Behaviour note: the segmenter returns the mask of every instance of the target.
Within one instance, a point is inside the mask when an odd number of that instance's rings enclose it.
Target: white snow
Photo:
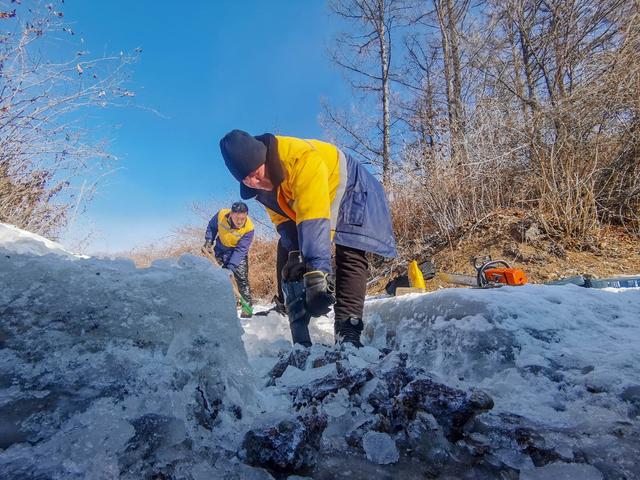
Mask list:
[[[365,338],[375,347],[392,347],[408,353],[411,360],[453,386],[476,386],[490,393],[496,404],[493,411],[515,413],[548,425],[578,427],[596,431],[599,426],[627,420],[628,405],[618,397],[626,387],[640,384],[640,289],[607,290],[587,289],[571,285],[563,286],[528,285],[521,287],[505,287],[497,289],[449,289],[423,295],[371,301],[365,311]]]
[[[273,357],[284,348],[288,349],[291,345],[291,338],[289,324],[287,318],[273,311],[266,316],[257,316],[247,319],[241,319],[244,332],[243,338],[248,354],[252,356],[262,356]],[[313,343],[333,345],[333,315],[312,319],[309,328]],[[261,311],[260,306],[255,311]]]
[[[45,255],[53,253],[67,257],[88,258],[88,256],[75,254],[65,249],[59,244],[40,236],[20,229],[11,224],[0,223],[0,246],[14,253],[19,254]]]
[[[234,455],[248,425],[295,417],[290,391],[336,373],[336,363],[310,368],[333,349],[333,316],[311,320],[312,347],[304,369],[289,366],[273,387],[262,387],[280,352],[291,352],[288,319],[276,313],[238,320],[228,278],[203,258],[189,256],[156,262],[149,269],[137,269],[130,261],[90,258],[70,253],[56,243],[0,223],[0,449],[0,470],[28,478],[143,478],[151,474],[150,466],[171,466],[177,478],[271,478],[267,472],[239,463]],[[422,295],[369,299],[365,306],[364,349],[345,348],[342,368],[359,370],[373,366],[383,373],[400,357],[389,355],[381,365],[382,349],[405,351],[410,365],[421,367],[439,381],[468,391],[471,387],[487,391],[496,402],[491,414],[517,414],[550,431],[573,435],[579,448],[548,432],[545,441],[565,462],[535,468],[530,459],[506,447],[494,453],[503,462],[521,470],[521,479],[603,478],[598,468],[574,460],[574,450],[589,452],[610,448],[609,463],[617,463],[616,426],[637,426],[637,389],[640,384],[640,289],[586,289],[574,286],[530,286],[484,290],[450,289]],[[345,388],[326,396],[318,407],[329,419],[322,440],[323,447],[346,452],[345,434],[373,419],[371,404],[355,404]],[[363,451],[376,468],[402,461],[394,437],[370,430],[362,438]],[[356,396],[362,398],[377,389],[377,377],[366,382]],[[623,452],[638,451],[636,444],[626,438]]]
[[[273,311],[266,316],[257,316],[247,319],[240,319],[244,331],[243,340],[246,351],[249,356],[249,361],[257,376],[261,377],[267,374],[276,363],[279,352],[291,349],[291,337],[288,318]],[[333,319],[332,315],[328,317],[323,316],[312,320],[309,328],[313,343],[319,344],[333,345]],[[265,308],[260,306],[254,309],[257,312]]]
[[[378,362],[381,348],[397,349],[408,354],[410,363],[423,368],[444,383],[464,389],[480,388],[489,393],[495,401],[493,413],[518,414],[543,427],[573,432],[577,439],[574,446],[547,433],[547,446],[556,450],[563,458],[572,459],[574,449],[600,450],[612,448],[611,459],[615,458],[615,431],[618,425],[630,425],[633,407],[621,394],[640,383],[640,289],[586,289],[571,285],[563,286],[530,286],[482,290],[472,289],[448,289],[429,294],[370,300],[365,304],[365,348],[348,353],[349,365],[356,367]],[[323,438],[325,445],[340,446],[339,437],[348,429],[342,424],[352,425],[348,408],[341,399],[330,395],[322,404],[331,419]],[[546,470],[535,469],[530,460],[505,449],[497,454],[504,462],[527,470],[529,475],[543,475]],[[269,320],[278,327],[262,334],[273,344],[288,338],[287,318],[275,315]],[[242,324],[247,333],[259,328],[254,318]],[[576,471],[583,467],[561,464],[556,473]],[[598,478],[594,467],[586,468],[581,473],[587,478]],[[377,386],[375,377],[359,393],[365,395]],[[298,372],[297,381],[311,381],[310,372]],[[316,334],[311,339],[328,344],[327,337]],[[252,343],[247,348],[250,360],[257,350]],[[274,355],[267,363],[272,366],[276,359]],[[364,405],[360,415],[369,413]],[[270,355],[260,357],[263,363]]]

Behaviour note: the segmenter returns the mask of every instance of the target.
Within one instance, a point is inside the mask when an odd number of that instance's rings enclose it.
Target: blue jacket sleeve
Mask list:
[[[243,235],[238,242],[230,258],[225,267],[234,272],[238,266],[246,256],[252,242],[254,235],[254,230],[251,230]]]
[[[206,242],[213,243],[217,235],[218,231],[218,211],[216,213],[209,222],[206,230],[205,239]]]
[[[298,234],[296,225],[294,221],[287,221],[277,225],[276,229],[281,239],[281,243],[284,249],[288,252],[300,249],[298,241]]]
[[[309,270],[320,270],[327,273],[331,273],[331,253],[330,230],[330,223],[328,219],[315,219],[313,220],[306,220],[297,225],[292,221],[288,221],[280,224],[276,227],[281,239],[282,245],[287,252],[294,250],[301,250],[306,264]]]
[[[304,258],[308,271],[313,270],[319,270],[327,273],[331,273],[331,251],[330,228],[330,221],[327,219],[313,219],[300,222],[297,226],[300,249]]]

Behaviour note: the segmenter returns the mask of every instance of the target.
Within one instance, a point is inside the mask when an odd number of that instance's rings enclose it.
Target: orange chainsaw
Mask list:
[[[444,282],[465,285],[480,288],[487,288],[498,287],[506,285],[514,286],[518,286],[526,284],[528,280],[524,271],[516,268],[511,268],[509,264],[503,260],[492,260],[490,256],[485,256],[481,257],[474,257],[471,262],[476,271],[476,276],[438,272],[435,275]]]

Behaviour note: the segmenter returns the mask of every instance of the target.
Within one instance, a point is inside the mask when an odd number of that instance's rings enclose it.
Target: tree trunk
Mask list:
[[[451,140],[451,157],[465,159],[464,132],[464,113],[462,103],[462,81],[459,45],[459,37],[457,27],[459,20],[458,15],[455,11],[453,0],[434,0],[441,34],[446,91]]]
[[[389,105],[390,101],[389,76],[389,57],[388,46],[386,38],[387,34],[384,21],[385,17],[384,6],[384,0],[378,0],[379,15],[378,28],[381,73],[382,93],[382,114],[383,136],[382,148],[383,174],[383,183],[385,187],[389,186],[391,172],[390,171],[390,114]]]

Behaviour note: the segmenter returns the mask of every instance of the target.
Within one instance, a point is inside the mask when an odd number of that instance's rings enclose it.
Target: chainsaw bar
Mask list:
[[[476,287],[478,286],[477,282],[477,278],[475,276],[458,274],[453,274],[441,272],[436,272],[436,277],[441,280],[448,283],[471,286]]]

